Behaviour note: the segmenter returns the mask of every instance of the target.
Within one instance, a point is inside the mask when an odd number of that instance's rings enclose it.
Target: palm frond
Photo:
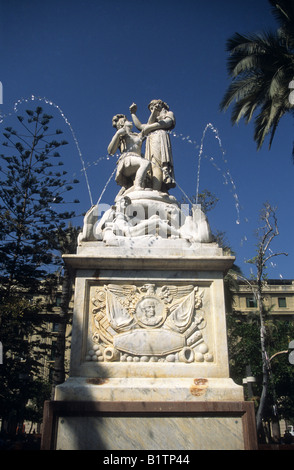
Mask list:
[[[270,5],[271,3],[272,9],[272,13],[275,18],[280,26],[280,27],[284,27],[286,24],[293,23],[294,21],[294,1],[292,0],[269,0]]]
[[[256,54],[255,55],[241,56],[242,57],[235,55],[234,56],[231,61],[230,65],[231,71],[231,75],[232,77],[236,77],[239,75],[255,70],[259,69],[261,65],[260,56]]]
[[[254,113],[258,105],[258,101],[254,99],[254,94],[250,100],[249,101],[248,97],[244,98],[245,99],[239,101],[235,104],[233,109],[231,118],[232,124],[238,124],[242,117],[243,118],[247,124],[252,118]]]
[[[294,0],[268,0],[272,7],[272,14],[276,19],[278,23],[279,27],[277,32],[280,38],[286,45],[288,49],[293,51],[294,47]]]
[[[261,48],[263,42],[258,34],[245,35],[237,33],[235,33],[232,37],[228,39],[226,46],[226,50],[232,54],[238,53],[242,53],[248,55],[254,54],[260,51],[260,46]]]
[[[270,138],[269,143],[269,149],[270,149],[272,144],[275,133],[281,118],[282,118],[285,113],[281,108],[280,111],[276,113],[276,116],[274,120],[273,121]]]
[[[264,104],[255,120],[255,126],[254,139],[257,144],[257,148],[260,149],[263,144],[265,139],[268,134],[270,134],[270,142],[269,147],[270,149],[277,127],[279,122],[282,117],[285,113],[285,108],[281,104],[277,102],[273,102],[272,100],[267,100]]]
[[[244,78],[237,79],[232,81],[227,90],[220,104],[220,110],[224,111],[235,101],[239,101],[243,99],[256,93],[256,90],[259,89],[259,85],[258,76],[251,76],[251,75]]]
[[[232,124],[238,123],[243,118],[247,124],[253,117],[254,113],[258,113],[254,123],[254,138],[259,149],[262,145],[266,136],[270,134],[270,146],[271,146],[279,121],[284,114],[292,108],[289,99],[289,84],[294,76],[294,54],[289,49],[286,42],[279,33],[264,32],[261,34],[243,35],[236,33],[227,41],[227,48],[230,53],[227,63],[229,74],[232,80],[220,104],[221,111],[227,110],[230,105],[234,105],[231,117]]]

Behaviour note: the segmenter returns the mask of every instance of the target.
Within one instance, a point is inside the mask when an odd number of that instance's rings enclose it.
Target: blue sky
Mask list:
[[[220,200],[216,208],[208,214],[212,229],[225,231],[227,239],[236,254],[236,262],[247,276],[251,267],[243,261],[255,255],[255,231],[259,224],[259,211],[266,200],[276,207],[280,233],[272,246],[273,251],[283,251],[289,254],[274,259],[268,270],[269,278],[293,278],[293,239],[294,167],[291,160],[293,140],[293,119],[289,116],[282,119],[270,152],[266,145],[258,153],[253,139],[253,125],[231,126],[230,111],[223,113],[219,112],[219,104],[228,85],[226,41],[234,32],[247,33],[276,29],[276,23],[267,0],[213,0],[206,2],[195,0],[124,0],[52,0],[45,2],[34,0],[1,0],[0,5],[0,50],[1,58],[0,77],[3,87],[3,101],[0,111],[4,117],[1,131],[14,116],[14,106],[20,114],[41,104],[45,112],[53,114],[56,128],[62,128],[69,144],[62,153],[66,168],[71,176],[78,175],[80,180],[73,196],[81,201],[76,209],[78,216],[88,210],[92,200],[96,202],[105,188],[101,202],[111,205],[119,189],[113,178],[106,184],[115,167],[115,158],[107,156],[107,147],[113,134],[111,119],[115,113],[128,114],[131,102],[137,102],[139,116],[144,123],[149,115],[147,106],[151,99],[160,98],[167,102],[175,115],[177,123],[172,140],[177,187],[170,192],[181,200],[183,190],[188,196],[196,194],[199,150],[203,133],[206,127],[200,170],[200,190],[210,189]],[[80,215],[72,221],[77,225],[83,223]],[[85,165],[89,188],[83,170],[83,161]]]

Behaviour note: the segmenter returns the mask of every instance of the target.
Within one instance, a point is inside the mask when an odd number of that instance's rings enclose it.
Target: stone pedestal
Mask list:
[[[191,458],[189,451],[198,450],[257,450],[254,411],[253,402],[215,402],[205,401],[173,402],[163,401],[159,402],[91,401],[53,401],[45,403],[44,414],[45,425],[42,443],[43,449],[134,451],[123,455],[136,455],[135,451],[147,450],[151,457],[155,455],[160,456],[159,451],[165,455],[173,455],[173,451],[179,451],[182,458]],[[120,454],[113,452],[114,457]]]
[[[256,434],[254,425],[253,404],[244,402],[242,387],[235,384],[229,377],[223,275],[232,265],[235,258],[223,255],[222,249],[212,243],[191,243],[182,239],[165,239],[154,236],[147,239],[121,239],[114,245],[99,241],[81,243],[76,255],[64,255],[64,261],[76,270],[76,277],[70,375],[65,383],[57,387],[55,401],[46,404],[43,448],[70,449],[163,449],[247,449],[256,447]]]

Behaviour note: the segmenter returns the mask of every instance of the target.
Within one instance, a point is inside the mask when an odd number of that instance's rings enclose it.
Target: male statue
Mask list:
[[[151,166],[150,162],[141,155],[141,149],[144,138],[141,133],[136,133],[132,132],[132,123],[128,121],[126,116],[122,114],[116,114],[112,120],[112,124],[117,130],[108,147],[108,153],[113,156],[119,148],[121,155],[117,163],[117,168],[115,180],[122,188],[118,195],[121,196],[125,191],[127,189],[134,186],[134,189],[144,189],[146,180],[147,173]]]

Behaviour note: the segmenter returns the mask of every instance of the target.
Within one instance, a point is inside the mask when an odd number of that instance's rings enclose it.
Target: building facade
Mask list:
[[[294,280],[284,280],[268,279],[265,283],[263,288],[264,296],[264,306],[269,312],[269,313],[282,319],[289,320],[294,319]],[[238,291],[233,291],[233,310],[246,314],[256,310],[257,306],[254,294],[254,281],[240,281]]]

